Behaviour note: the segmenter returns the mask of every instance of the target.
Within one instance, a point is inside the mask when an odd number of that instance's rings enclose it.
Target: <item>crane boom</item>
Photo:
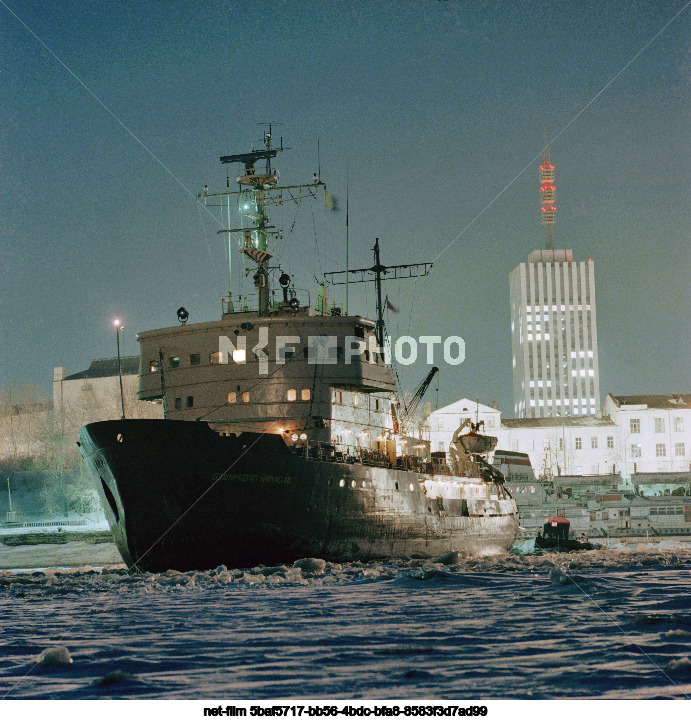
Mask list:
[[[434,366],[418,387],[411,399],[410,403],[405,404],[400,415],[402,424],[407,423],[415,412],[433,379],[440,369]]]

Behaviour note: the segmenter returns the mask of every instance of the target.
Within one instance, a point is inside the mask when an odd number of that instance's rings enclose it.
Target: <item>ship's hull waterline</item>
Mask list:
[[[307,459],[290,451],[280,436],[251,433],[222,437],[204,423],[166,420],[124,420],[93,423],[81,429],[81,452],[92,473],[119,552],[128,566],[144,571],[187,570],[291,563],[306,556],[335,561],[366,561],[377,558],[413,556],[432,558],[453,551],[475,555],[508,552],[518,532],[518,517],[513,499],[485,503],[483,508],[454,498],[432,497],[433,476],[398,469]],[[454,483],[451,477],[441,477],[441,482]]]

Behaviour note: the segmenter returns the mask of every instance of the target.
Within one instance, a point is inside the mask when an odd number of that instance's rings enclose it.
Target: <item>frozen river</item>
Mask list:
[[[289,567],[130,575],[120,568],[0,572],[0,606],[3,640],[0,695],[7,698],[63,699],[120,698],[153,699],[300,699],[683,698],[691,695],[691,547],[679,546],[595,551],[573,555],[511,556],[480,560],[445,558],[436,563],[411,559],[362,564],[328,564],[314,559]],[[55,666],[34,663],[50,646],[65,646],[62,657]]]

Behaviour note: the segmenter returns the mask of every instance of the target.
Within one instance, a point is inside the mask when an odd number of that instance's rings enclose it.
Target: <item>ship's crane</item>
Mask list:
[[[405,426],[413,416],[432,381],[439,370],[435,365],[418,387],[412,397],[409,403],[403,402],[400,414],[400,421],[401,427]]]

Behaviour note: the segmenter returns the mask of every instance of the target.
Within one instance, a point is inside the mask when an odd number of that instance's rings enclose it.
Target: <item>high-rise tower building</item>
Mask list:
[[[553,204],[555,195],[554,170],[547,148],[540,169],[540,187],[543,217],[547,233],[546,250],[535,250],[529,255],[527,263],[520,263],[510,274],[513,379],[514,383],[514,411],[517,417],[594,416],[600,408],[594,269],[592,258],[585,262],[574,262],[572,250],[553,250],[553,228],[556,210]]]

